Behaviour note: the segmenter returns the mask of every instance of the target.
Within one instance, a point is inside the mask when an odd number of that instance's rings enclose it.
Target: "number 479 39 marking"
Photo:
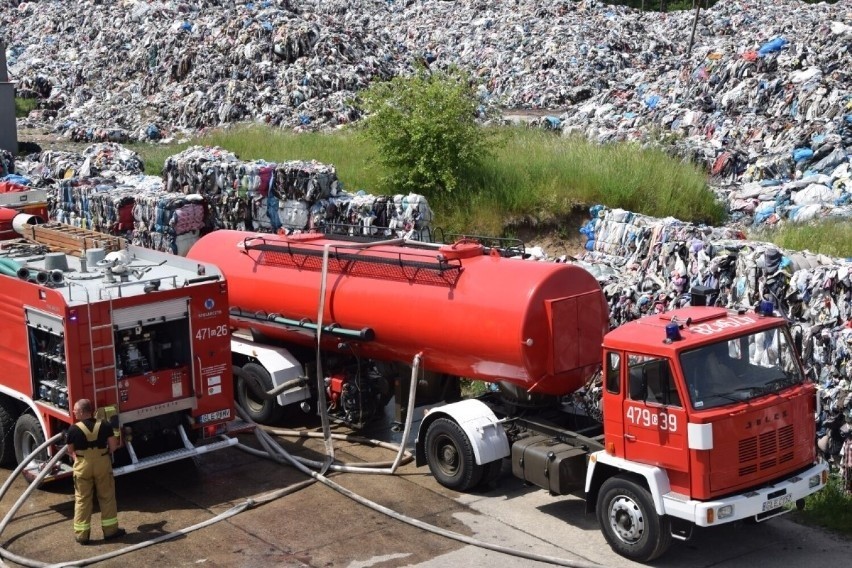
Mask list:
[[[648,408],[629,406],[626,413],[626,417],[628,421],[636,425],[647,427],[654,427],[666,431],[674,432],[678,430],[677,416],[663,411],[655,412]]]

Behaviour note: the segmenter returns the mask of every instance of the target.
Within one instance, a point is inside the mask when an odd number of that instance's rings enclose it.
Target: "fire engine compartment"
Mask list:
[[[19,393],[29,405],[19,405],[20,418],[38,416],[26,439],[49,438],[68,426],[73,418],[69,409],[79,398],[91,398],[99,415],[103,414],[123,434],[126,446],[115,455],[115,466],[128,465],[130,471],[163,462],[159,454],[169,452],[169,460],[232,444],[219,438],[234,418],[227,311],[227,288],[216,266],[126,244],[122,239],[56,223],[27,225],[18,230],[28,238],[0,240],[0,258],[5,259],[1,298],[7,315],[6,340],[20,341],[21,349],[3,351],[0,363],[14,370],[3,384]],[[206,449],[192,446],[201,435],[209,442]]]

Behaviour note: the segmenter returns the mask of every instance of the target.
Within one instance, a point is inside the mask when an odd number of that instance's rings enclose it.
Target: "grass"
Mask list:
[[[499,128],[494,134],[502,140],[493,157],[471,175],[467,191],[447,196],[427,196],[438,220],[437,225],[450,232],[504,236],[510,223],[525,219],[540,225],[561,219],[575,207],[599,203],[657,217],[671,216],[686,221],[720,226],[725,220],[724,207],[707,188],[707,175],[694,165],[675,160],[663,152],[630,144],[595,145],[578,138],[563,137],[548,131],[516,127]],[[352,192],[362,189],[370,193],[393,193],[381,183],[388,173],[376,159],[376,147],[350,129],[327,133],[295,133],[261,126],[242,126],[213,131],[191,142],[168,145],[135,145],[144,160],[147,174],[160,175],[165,159],[193,144],[222,147],[233,152],[242,160],[263,159],[276,162],[290,160],[313,160],[334,165],[345,189]],[[835,257],[852,257],[852,224],[841,219],[809,224],[786,223],[777,229],[753,231],[748,238],[770,242],[789,250],[806,250]]]
[[[852,537],[852,494],[843,492],[841,479],[835,475],[831,475],[828,483],[823,490],[807,498],[804,510],[795,514],[805,522],[833,530]]]
[[[493,157],[471,174],[466,191],[444,196],[426,195],[442,227],[450,231],[471,234],[502,235],[509,219],[528,218],[540,222],[559,217],[578,205],[601,203],[655,216],[673,216],[683,220],[719,224],[724,220],[724,208],[707,188],[706,175],[695,166],[675,160],[660,151],[644,149],[634,145],[595,145],[576,138],[563,137],[534,129],[513,127],[499,129],[494,133],[503,141]],[[392,188],[383,186],[382,181],[388,173],[376,159],[376,147],[350,129],[329,133],[294,133],[260,126],[248,126],[214,131],[194,140],[191,144],[222,147],[233,152],[242,160],[262,159],[275,162],[290,160],[313,160],[334,165],[345,189],[352,192],[362,189],[370,193],[393,193]],[[148,174],[159,175],[166,158],[188,147],[190,143],[157,146],[141,145],[134,148],[142,155]]]
[[[769,241],[784,249],[801,251],[805,250],[834,257],[852,257],[852,224],[848,220],[838,219],[829,219],[813,223],[787,223],[774,230],[763,229],[752,233],[748,236],[757,240]]]
[[[36,108],[38,104],[37,99],[33,99],[15,98],[15,114],[16,118],[24,118],[28,116],[30,112]]]
[[[601,203],[656,217],[670,216],[686,221],[720,226],[725,220],[724,207],[707,188],[707,175],[697,166],[679,161],[658,150],[643,148],[633,144],[595,145],[578,138],[564,137],[547,131],[518,127],[499,128],[493,133],[503,141],[492,159],[485,162],[468,181],[468,191],[446,196],[427,196],[441,227],[450,232],[502,236],[511,222],[530,220],[535,224],[548,223],[561,212],[569,212],[572,207]],[[261,126],[238,126],[214,131],[190,142],[167,145],[136,145],[135,149],[142,155],[147,174],[160,175],[165,159],[193,144],[222,147],[235,153],[241,160],[313,160],[334,165],[345,190],[354,192],[362,189],[370,193],[393,193],[393,189],[381,184],[388,172],[376,159],[376,148],[350,128],[330,133],[295,133]],[[785,224],[777,229],[753,231],[749,238],[770,242],[789,250],[807,250],[836,257],[852,257],[852,224],[841,219],[809,224]]]

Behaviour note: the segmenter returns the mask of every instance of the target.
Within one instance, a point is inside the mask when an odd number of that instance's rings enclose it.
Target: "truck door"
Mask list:
[[[683,472],[688,471],[687,429],[686,415],[676,387],[677,386],[668,359],[637,354],[627,354],[627,390],[623,407],[625,459]]]

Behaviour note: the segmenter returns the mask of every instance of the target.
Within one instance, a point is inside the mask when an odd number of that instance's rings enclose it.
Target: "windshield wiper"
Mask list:
[[[801,382],[797,377],[783,376],[767,382],[763,388],[765,392],[778,392],[790,386],[792,386]]]
[[[706,395],[709,397],[716,397],[721,398],[735,402],[742,402],[747,400],[743,398],[739,398],[732,396],[734,392],[737,392],[744,389],[738,389],[730,393],[713,393]]]

